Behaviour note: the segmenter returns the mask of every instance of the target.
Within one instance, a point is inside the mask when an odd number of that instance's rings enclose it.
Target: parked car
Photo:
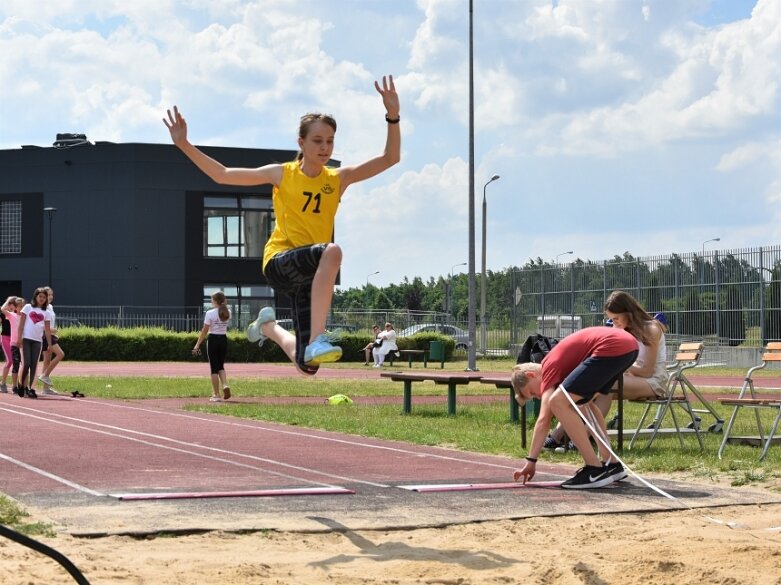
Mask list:
[[[413,325],[406,328],[399,333],[399,337],[406,337],[421,333],[437,333],[454,338],[456,350],[467,350],[469,342],[469,335],[467,331],[455,326],[447,324],[432,324],[429,323]]]

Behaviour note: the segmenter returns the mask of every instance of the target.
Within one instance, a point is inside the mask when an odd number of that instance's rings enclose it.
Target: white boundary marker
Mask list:
[[[198,452],[193,450],[163,445],[146,440],[127,436],[114,432],[96,429],[83,425],[87,424],[107,428],[114,430],[170,442],[188,447],[232,455],[275,465],[291,468],[295,470],[352,482],[366,484],[378,487],[391,487],[385,485],[327,473],[315,469],[296,466],[254,456],[177,440],[172,438],[94,422],[58,414],[39,411],[25,407],[20,407],[40,414],[25,413],[5,408],[0,409],[21,416],[29,417],[47,422],[121,439],[161,449],[168,450],[230,465],[258,471],[309,484],[332,488],[340,487],[326,483],[271,470],[266,468],[239,462]],[[38,415],[45,414],[52,416],[82,423],[78,424]]]
[[[0,452],[0,458],[13,464],[52,480],[63,484],[87,494],[99,497],[104,497],[108,495],[91,489],[36,467],[11,457]]]
[[[300,437],[327,442],[343,444],[382,451],[411,455],[420,458],[429,458],[440,459],[457,463],[466,463],[479,466],[510,470],[514,470],[517,466],[473,460],[466,457],[419,451],[415,450],[370,443],[364,441],[352,440],[327,436],[313,432],[297,431],[281,428],[281,424],[273,423],[277,428],[271,428],[256,424],[216,419],[211,413],[207,416],[200,416],[167,410],[145,408],[103,401],[79,399],[79,402],[86,402],[120,408],[133,410],[160,415],[189,419],[212,424],[224,425],[252,429],[258,431]],[[39,411],[35,411],[51,414],[47,411]],[[324,433],[333,431],[320,431]]]

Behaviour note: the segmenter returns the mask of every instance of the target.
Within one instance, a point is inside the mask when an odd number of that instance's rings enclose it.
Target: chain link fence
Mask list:
[[[672,353],[679,343],[690,339],[704,341],[708,347],[702,362],[740,365],[756,363],[762,346],[772,340],[781,340],[781,245],[758,248],[718,250],[635,258],[628,255],[610,260],[561,263],[538,262],[523,268],[511,268],[498,294],[502,299],[486,316],[485,328],[478,320],[476,339],[478,355],[515,355],[527,336],[538,332],[558,339],[584,327],[603,324],[603,302],[612,290],[624,290],[630,293],[651,313],[663,312],[669,325],[668,352]],[[58,327],[83,324],[94,327],[161,327],[176,331],[197,331],[202,326],[205,307],[137,307],[133,306],[87,307],[57,305]],[[369,332],[373,324],[392,323],[399,333],[414,326],[433,325],[432,329],[455,337],[457,342],[468,342],[468,323],[455,322],[446,312],[400,310],[333,310],[328,319],[328,329]],[[231,327],[242,330],[256,317],[234,306]],[[290,319],[289,311],[277,309],[279,322]]]
[[[710,348],[705,354],[708,363],[735,363],[736,352],[727,348],[744,348],[749,363],[768,340],[781,340],[781,245],[748,249],[710,250],[704,252],[635,258],[627,257],[598,262],[546,263],[514,270],[511,279],[511,345],[515,347],[534,332],[560,338],[580,328],[603,324],[603,302],[612,290],[623,290],[633,295],[651,314],[663,312],[669,325],[668,348],[690,339],[703,340]]]

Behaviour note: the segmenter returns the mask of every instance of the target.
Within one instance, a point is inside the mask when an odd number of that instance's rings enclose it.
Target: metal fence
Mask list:
[[[85,326],[98,328],[111,327],[125,328],[142,327],[160,327],[174,331],[194,331],[202,328],[204,309],[198,306],[172,306],[168,307],[150,306],[82,306],[61,305],[57,304],[55,308],[56,312],[56,321],[58,328],[74,326]]]
[[[510,271],[507,288],[501,295],[503,299],[486,318],[485,328],[478,321],[477,350],[482,355],[515,354],[527,336],[537,332],[560,338],[578,329],[603,323],[603,302],[612,290],[628,291],[651,313],[664,312],[669,325],[668,350],[687,339],[703,340],[709,347],[703,362],[735,364],[735,352],[729,348],[755,349],[739,362],[751,363],[757,351],[769,340],[781,340],[781,244],[759,248],[720,250],[635,258],[630,256],[595,262],[542,263]],[[81,324],[94,327],[160,327],[177,331],[196,331],[202,327],[204,307],[137,307],[133,306],[83,307],[57,305],[58,326]],[[415,324],[429,323],[453,325],[461,329],[459,336],[468,330],[467,323],[453,322],[448,314],[439,312],[396,310],[352,310],[331,312],[328,328],[369,332],[372,324],[392,322],[398,333]],[[243,329],[256,317],[244,308],[233,307],[232,328]],[[278,320],[289,319],[290,315],[283,309],[278,309]]]
[[[511,280],[513,304],[511,318],[511,344],[522,342],[528,334],[538,332],[560,338],[578,328],[603,324],[603,302],[612,290],[623,290],[633,295],[649,313],[664,312],[669,325],[668,344],[676,344],[687,339],[698,339],[713,347],[760,347],[770,340],[781,340],[781,245],[748,249],[709,250],[702,254],[694,253],[636,258],[626,257],[598,262],[546,263],[513,271]],[[719,352],[710,350],[710,358],[718,360]]]
[[[158,327],[173,331],[193,332],[201,329],[206,308],[202,306],[173,306],[169,307],[147,306],[76,306],[59,304],[55,306],[58,327],[85,326],[98,328],[111,327],[125,328],[142,327]],[[448,315],[440,312],[399,310],[368,310],[332,311],[329,316],[327,327],[331,330],[340,329],[349,332],[360,331],[370,333],[372,325],[390,322],[398,332],[415,324],[434,323],[445,323],[448,319]],[[232,313],[230,328],[244,330],[257,315],[248,313],[247,308],[228,303]],[[278,322],[285,324],[290,321],[291,315],[289,309],[280,308],[276,310]]]

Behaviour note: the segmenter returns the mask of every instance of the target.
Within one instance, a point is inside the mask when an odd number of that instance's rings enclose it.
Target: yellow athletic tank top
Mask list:
[[[310,178],[302,172],[298,161],[283,163],[283,174],[279,185],[274,187],[272,200],[275,214],[275,228],[265,246],[263,261],[263,269],[276,254],[291,249],[314,244],[331,242],[333,235],[335,216],[340,200],[340,181],[336,168],[324,167],[318,177]]]

